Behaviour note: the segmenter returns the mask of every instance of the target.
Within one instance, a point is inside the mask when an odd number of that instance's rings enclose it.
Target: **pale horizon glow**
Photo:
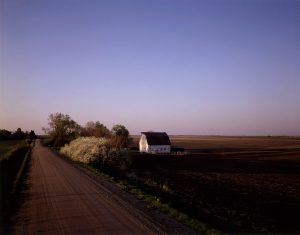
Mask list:
[[[300,135],[300,0],[227,0],[187,0],[155,0],[151,1],[119,0],[92,0],[84,1],[60,0],[30,1],[2,0],[0,6],[0,128],[15,131],[19,126],[23,130],[34,130],[39,134],[43,133],[41,128],[47,126],[49,114],[59,112],[70,115],[78,124],[83,125],[88,121],[99,121],[110,128],[115,124],[124,124],[132,134],[138,134],[143,131],[165,131],[170,134],[229,135]]]

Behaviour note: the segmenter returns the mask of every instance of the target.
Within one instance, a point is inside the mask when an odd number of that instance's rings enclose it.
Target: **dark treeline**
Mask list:
[[[0,129],[0,140],[14,140],[31,139],[36,139],[36,135],[34,131],[32,129],[30,132],[26,131],[25,132],[20,128],[19,128],[15,131],[14,132],[3,129]]]
[[[68,115],[60,113],[54,113],[49,115],[48,122],[49,126],[43,129],[48,136],[48,141],[45,142],[46,144],[51,146],[60,147],[67,143],[79,137],[90,137],[92,136],[100,138],[102,137],[107,139],[109,143],[108,147],[123,148],[127,148],[128,144],[131,140],[129,137],[129,132],[127,128],[123,125],[119,124],[114,125],[110,131],[104,124],[103,124],[98,121],[95,122],[91,121],[87,122],[85,126],[81,126]]]

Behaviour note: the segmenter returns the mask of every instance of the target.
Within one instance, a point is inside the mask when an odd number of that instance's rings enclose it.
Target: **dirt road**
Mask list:
[[[58,234],[90,234],[94,233],[125,234],[152,234],[158,232],[149,227],[144,219],[136,216],[137,212],[126,209],[126,202],[119,203],[106,191],[86,174],[64,160],[57,156],[50,150],[44,147],[38,140],[32,154],[29,175],[26,181],[25,197],[20,209],[14,219],[12,230],[12,234],[33,234],[37,233]]]

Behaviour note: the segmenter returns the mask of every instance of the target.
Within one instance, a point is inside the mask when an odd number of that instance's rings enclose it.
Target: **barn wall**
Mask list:
[[[140,152],[155,153],[170,153],[171,151],[171,146],[169,145],[148,145],[146,136],[143,134],[142,133],[139,143],[139,150]]]
[[[148,151],[146,152],[155,153],[170,153],[171,151],[171,146],[169,145],[150,145],[152,146],[148,146]]]
[[[146,138],[146,136],[144,135],[142,135],[139,142],[139,148],[140,152],[148,152],[148,144]]]

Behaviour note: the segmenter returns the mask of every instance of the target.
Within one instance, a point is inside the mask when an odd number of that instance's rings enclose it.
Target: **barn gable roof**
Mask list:
[[[148,145],[171,145],[170,139],[166,133],[167,132],[140,132],[145,135],[148,143]]]

